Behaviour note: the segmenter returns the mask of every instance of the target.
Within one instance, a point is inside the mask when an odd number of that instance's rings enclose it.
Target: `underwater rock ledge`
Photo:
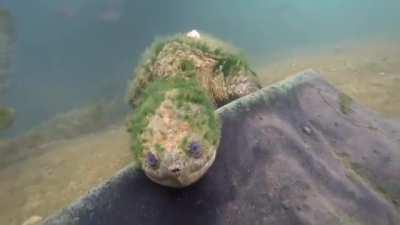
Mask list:
[[[44,224],[92,224],[222,224],[286,224],[333,224],[400,224],[400,151],[399,128],[394,127],[372,112],[364,108],[326,82],[314,71],[308,70],[292,78],[270,86],[250,95],[231,102],[218,110],[223,120],[222,138],[216,161],[204,178],[193,186],[180,190],[165,188],[151,182],[139,171],[130,166],[122,170],[107,182],[59,213],[48,218]]]

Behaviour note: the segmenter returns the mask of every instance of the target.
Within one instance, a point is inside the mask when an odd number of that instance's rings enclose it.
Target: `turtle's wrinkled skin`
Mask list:
[[[216,107],[223,105],[233,100],[258,90],[260,86],[255,74],[249,67],[243,58],[232,48],[217,40],[192,31],[186,35],[178,35],[174,37],[154,44],[142,61],[135,72],[134,78],[129,85],[128,94],[129,100],[134,109],[133,115],[129,125],[132,138],[132,148],[136,161],[151,180],[162,185],[179,188],[188,186],[201,178],[212,164],[215,159],[220,137],[221,123],[215,111]]]

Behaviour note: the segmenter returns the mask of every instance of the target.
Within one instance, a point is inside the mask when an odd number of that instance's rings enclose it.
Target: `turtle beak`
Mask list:
[[[168,168],[169,174],[170,175],[173,177],[179,177],[182,171],[182,169],[178,166],[173,166]]]

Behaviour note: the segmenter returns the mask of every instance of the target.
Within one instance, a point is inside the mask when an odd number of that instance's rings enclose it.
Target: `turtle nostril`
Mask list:
[[[180,168],[176,167],[176,168],[171,169],[171,172],[174,173],[179,173],[180,172]]]

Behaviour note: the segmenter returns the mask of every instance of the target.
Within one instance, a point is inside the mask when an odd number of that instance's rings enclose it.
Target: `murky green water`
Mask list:
[[[8,135],[17,135],[60,113],[89,103],[105,97],[123,95],[126,81],[130,76],[136,61],[143,50],[155,37],[195,29],[202,30],[228,40],[244,50],[252,58],[257,59],[261,56],[267,61],[268,57],[287,51],[294,51],[298,48],[312,47],[348,39],[363,39],[374,36],[398,37],[400,33],[398,22],[400,18],[400,2],[395,0],[376,1],[372,0],[338,0],[328,1],[266,0],[243,1],[239,0],[203,1],[185,1],[181,0],[159,1],[97,0],[47,0],[33,1],[3,0],[0,6],[7,9],[11,13],[16,36],[9,87],[5,101],[17,108],[18,119],[12,129],[7,132]]]
[[[0,214],[0,223],[17,224],[33,214],[44,216],[77,196],[67,194],[70,198],[51,204],[40,201],[52,187],[64,186],[61,180],[47,182],[44,175],[34,179],[37,174],[24,172],[25,167],[16,164],[22,161],[37,157],[32,153],[24,150],[60,138],[69,138],[104,129],[109,124],[123,121],[128,109],[123,101],[127,82],[142,52],[156,37],[198,29],[226,40],[240,48],[248,55],[253,65],[264,78],[265,83],[277,80],[301,69],[312,67],[328,73],[328,78],[347,92],[375,110],[380,110],[392,118],[400,118],[400,97],[396,90],[400,87],[400,0],[334,0],[326,1],[304,0],[207,0],[199,1],[177,0],[39,0],[33,1],[11,0],[0,0],[0,8],[7,13],[7,17],[0,17],[0,67],[0,105],[15,108],[16,116],[13,126],[0,132],[0,180],[0,184],[11,189],[0,188],[0,197],[23,196]],[[27,164],[30,171],[65,167],[60,174],[70,172],[75,165],[55,160],[55,156],[44,156],[40,160],[35,158]],[[18,138],[16,143],[1,145],[6,138]],[[103,176],[100,172],[90,176],[93,181]],[[76,163],[83,157],[74,157],[65,152],[65,157],[73,158]],[[12,198],[0,200],[0,212],[4,202],[12,202]],[[119,132],[115,142],[121,144],[121,136]],[[330,51],[320,53],[327,45]],[[82,151],[88,150],[90,146],[84,146]],[[71,181],[77,178],[71,175]],[[92,183],[85,184],[88,188]]]

